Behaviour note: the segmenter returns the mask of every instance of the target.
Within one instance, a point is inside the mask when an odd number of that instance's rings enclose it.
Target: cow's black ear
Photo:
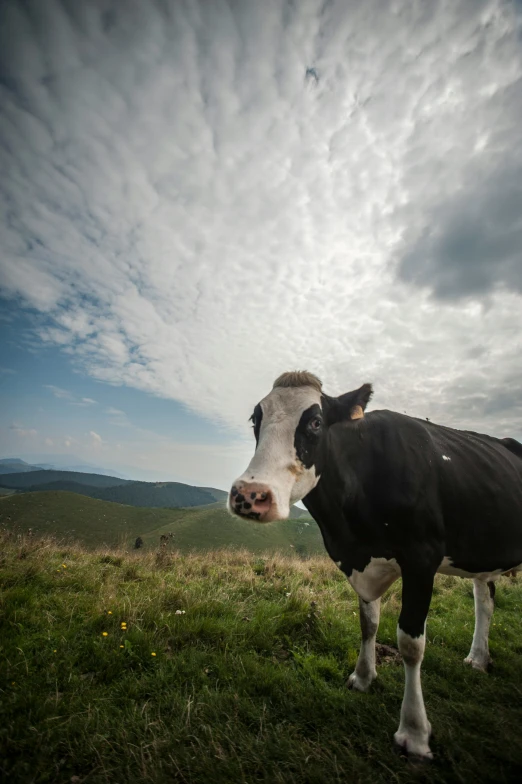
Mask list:
[[[335,424],[336,422],[362,419],[367,405],[373,393],[372,385],[368,383],[362,385],[359,389],[346,393],[336,398],[325,397],[325,401],[323,407],[325,411],[328,424]]]

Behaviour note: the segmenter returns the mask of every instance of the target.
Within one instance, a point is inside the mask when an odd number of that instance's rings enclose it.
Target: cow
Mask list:
[[[377,676],[375,650],[382,594],[402,576],[402,600],[397,629],[398,647],[404,663],[405,687],[395,742],[406,754],[425,759],[432,758],[429,742],[431,731],[422,696],[420,670],[425,648],[425,628],[436,573],[468,577],[474,580],[475,629],[469,655],[464,661],[476,669],[486,671],[490,663],[488,636],[494,601],[494,581],[503,573],[522,570],[522,445],[516,441],[451,428],[388,410],[365,411],[372,394],[371,383],[335,398],[324,393],[321,381],[313,374],[299,370],[279,376],[269,394],[256,405],[251,418],[257,447],[248,468],[233,484],[227,501],[230,513],[261,523],[288,518],[291,505],[301,500],[319,526],[327,552],[348,579],[358,595],[362,643],[355,669],[347,682],[351,688],[365,692]]]

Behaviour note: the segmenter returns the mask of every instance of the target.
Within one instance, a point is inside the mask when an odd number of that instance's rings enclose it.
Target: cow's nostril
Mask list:
[[[253,503],[253,507],[254,511],[259,512],[263,512],[267,511],[270,507],[272,503],[272,498],[270,492],[259,492],[257,496]]]

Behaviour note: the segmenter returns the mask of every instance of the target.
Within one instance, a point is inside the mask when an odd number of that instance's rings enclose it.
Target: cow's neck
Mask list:
[[[324,446],[324,452],[320,461],[320,479],[317,485],[302,501],[321,529],[326,549],[333,560],[338,561],[345,559],[348,553],[352,553],[359,547],[360,539],[356,531],[364,521],[364,502],[357,470],[357,465],[364,447],[357,428],[350,429],[350,425],[334,428]]]

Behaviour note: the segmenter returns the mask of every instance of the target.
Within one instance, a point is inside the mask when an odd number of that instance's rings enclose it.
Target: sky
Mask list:
[[[376,389],[370,408],[389,408],[458,428],[522,438],[522,2],[333,0],[227,0],[136,0],[124,4],[111,0],[3,0],[0,5],[0,455],[80,460],[136,478],[174,480],[226,488],[245,467],[254,448],[247,418],[281,372],[304,368],[321,377],[327,394],[341,394],[370,380]]]

